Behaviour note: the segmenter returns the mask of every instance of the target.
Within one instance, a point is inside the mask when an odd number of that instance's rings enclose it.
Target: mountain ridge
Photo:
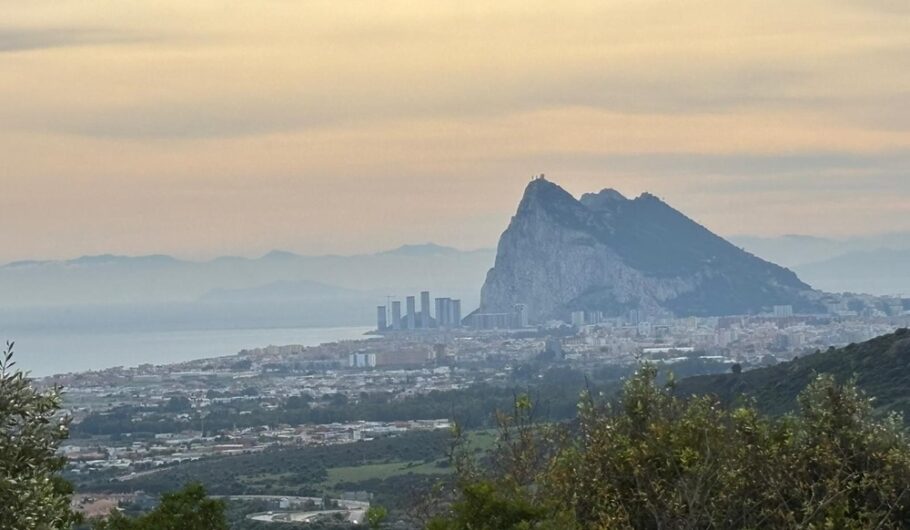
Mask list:
[[[872,250],[857,250],[826,259],[801,265],[795,267],[801,275],[812,279],[815,284],[826,291],[839,292],[864,293],[881,296],[889,296],[910,294],[910,276],[907,272],[910,268],[910,249],[879,248]]]
[[[533,321],[566,317],[571,310],[599,311],[616,316],[634,308],[658,315],[712,315],[753,313],[776,304],[788,304],[807,309],[816,307],[816,293],[789,270],[758,258],[721,238],[648,192],[630,200],[610,188],[576,198],[562,188],[542,177],[528,183],[516,212],[499,241],[495,265],[488,273],[481,294],[481,312],[509,312],[515,304],[525,304]]]
[[[374,252],[347,254],[302,254],[281,249],[273,249],[257,257],[252,257],[233,255],[223,255],[201,260],[182,259],[168,254],[142,254],[132,255],[107,253],[81,255],[73,258],[51,259],[29,259],[15,260],[0,264],[0,269],[47,265],[97,265],[101,264],[153,262],[168,263],[205,264],[223,261],[250,261],[304,258],[304,259],[333,258],[353,258],[377,256],[404,256],[408,257],[447,254],[466,254],[490,252],[492,248],[461,249],[454,247],[428,242],[416,244],[406,244],[393,248]]]
[[[53,261],[22,261],[0,267],[0,307],[44,307],[67,305],[193,303],[211,291],[224,289],[256,294],[254,290],[276,282],[316,282],[365,294],[364,308],[375,316],[375,306],[386,302],[388,295],[400,297],[426,290],[442,296],[462,299],[467,306],[479,303],[478,288],[494,258],[492,250],[460,250],[439,245],[423,244],[370,254],[309,256],[278,250],[256,257],[224,256],[202,261],[191,261],[168,256],[117,256],[112,254]]]

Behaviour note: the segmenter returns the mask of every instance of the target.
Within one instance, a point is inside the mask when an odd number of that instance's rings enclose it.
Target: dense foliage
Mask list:
[[[178,491],[162,495],[160,504],[153,510],[134,519],[121,515],[116,511],[105,521],[100,522],[95,526],[95,530],[228,530],[228,524],[225,515],[225,504],[221,501],[208,498],[203,487],[198,484],[191,484]]]
[[[619,402],[598,405],[590,395],[582,398],[578,423],[570,427],[535,424],[530,400],[519,400],[512,415],[503,419],[501,441],[491,474],[464,460],[456,499],[446,514],[430,522],[431,530],[563,528],[591,529],[814,528],[906,528],[910,523],[910,449],[899,417],[876,418],[869,401],[853,384],[838,385],[831,376],[817,376],[800,395],[796,413],[775,419],[762,416],[751,404],[729,408],[713,397],[678,398],[670,387],[657,384],[654,368],[646,366],[626,384]]]
[[[8,343],[5,351],[0,354],[0,528],[22,530],[60,528],[69,526],[76,518],[70,509],[71,487],[58,476],[65,464],[65,459],[56,455],[57,446],[68,436],[68,420],[60,415],[61,398],[60,389],[54,388],[44,392],[35,389],[30,379],[22,372],[14,369],[12,358],[12,343]]]
[[[770,367],[748,371],[739,374],[707,375],[681,380],[678,390],[682,395],[697,395],[712,394],[727,402],[734,401],[743,395],[753,398],[761,411],[776,414],[791,411],[797,406],[797,395],[819,374],[830,374],[840,383],[854,379],[858,387],[875,398],[874,407],[886,411],[898,411],[907,416],[910,412],[910,330],[902,329],[893,333],[838,349],[833,348]]]

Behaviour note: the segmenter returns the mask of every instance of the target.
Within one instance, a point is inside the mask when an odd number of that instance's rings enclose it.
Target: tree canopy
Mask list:
[[[0,529],[38,530],[69,527],[77,518],[70,508],[71,486],[58,476],[65,465],[65,459],[56,454],[59,445],[68,435],[68,419],[60,414],[61,390],[57,387],[44,391],[37,390],[26,374],[14,368],[12,343],[7,343],[6,348],[0,355]]]
[[[225,514],[225,505],[223,501],[208,498],[203,487],[198,484],[191,484],[178,491],[164,494],[159,505],[153,510],[136,518],[128,518],[114,511],[106,521],[101,522],[95,526],[95,530],[229,530]]]
[[[514,411],[501,421],[501,442],[490,466],[461,464],[461,477],[448,511],[428,524],[431,530],[531,529],[568,528],[580,529],[825,528],[897,528],[910,526],[910,450],[901,419],[895,416],[876,417],[869,401],[851,382],[840,386],[830,376],[817,376],[800,394],[796,413],[776,418],[761,415],[752,403],[728,408],[712,397],[681,398],[673,393],[672,384],[658,385],[654,368],[646,365],[627,382],[618,402],[598,404],[592,395],[582,396],[578,421],[569,425],[538,424],[533,421],[533,404],[519,398]]]

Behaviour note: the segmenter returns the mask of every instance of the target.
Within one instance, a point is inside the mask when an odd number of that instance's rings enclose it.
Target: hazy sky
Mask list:
[[[467,248],[493,245],[513,212],[527,179],[542,171],[575,194],[611,186],[630,196],[649,190],[721,234],[808,233],[834,235],[910,229],[910,4],[906,0],[616,1],[389,2],[374,0],[115,0],[0,0],[0,260],[73,256],[91,253],[170,253],[193,258],[225,253],[255,254],[275,247],[310,253],[352,253],[429,240]]]

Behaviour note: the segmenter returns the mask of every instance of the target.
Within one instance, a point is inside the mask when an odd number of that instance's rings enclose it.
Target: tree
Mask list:
[[[36,390],[32,380],[21,371],[14,369],[13,354],[13,343],[8,342],[5,350],[0,355],[0,528],[22,530],[64,528],[71,526],[79,517],[70,510],[71,486],[58,475],[65,465],[65,458],[55,455],[60,443],[67,438],[69,419],[61,414],[61,388],[55,387],[45,391]]]
[[[378,505],[371,505],[366,513],[366,520],[371,530],[378,530],[387,517],[388,515],[388,511],[385,507]]]
[[[113,511],[107,521],[100,522],[95,526],[96,530],[228,530],[228,524],[225,515],[225,505],[223,501],[208,498],[202,484],[189,484],[180,491],[164,494],[159,505],[152,511],[133,520]]]
[[[163,410],[167,412],[177,413],[188,412],[192,410],[192,403],[188,397],[180,395],[182,396],[173,396],[163,405]]]
[[[439,518],[430,522],[427,530],[528,530],[532,528],[545,528],[555,530],[560,527],[550,523],[546,508],[539,506],[535,506],[530,499],[491,482],[478,482],[465,485],[462,491],[463,498],[452,507],[453,516],[449,519]]]
[[[900,417],[876,417],[869,401],[853,384],[839,385],[829,376],[819,376],[800,394],[798,413],[780,418],[763,417],[752,404],[724,408],[715,397],[679,398],[669,385],[658,386],[654,366],[646,365],[627,382],[618,402],[597,404],[590,395],[582,395],[577,423],[559,426],[527,424],[527,401],[519,400],[511,418],[503,423],[500,446],[507,450],[494,453],[494,465],[459,479],[457,495],[447,514],[428,525],[434,530],[562,528],[566,529],[837,528],[910,528],[910,449]]]

